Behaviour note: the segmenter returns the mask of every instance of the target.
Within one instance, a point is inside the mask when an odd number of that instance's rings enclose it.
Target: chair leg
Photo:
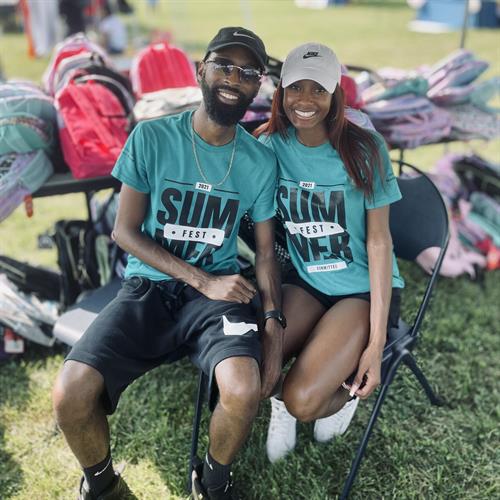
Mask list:
[[[348,476],[344,484],[343,490],[339,500],[343,500],[347,499],[351,488],[357,474],[358,469],[364,454],[371,433],[376,421],[382,405],[385,399],[389,385],[382,385],[372,410],[369,421],[359,445]]]
[[[195,409],[193,421],[191,445],[189,464],[189,469],[187,485],[187,491],[191,493],[191,478],[194,467],[194,465],[197,455],[199,432],[202,410],[203,401],[206,383],[206,376],[202,370],[199,370],[199,377],[197,393],[195,403]]]
[[[432,405],[441,406],[445,405],[445,401],[439,396],[434,392],[427,379],[419,367],[413,355],[408,351],[403,358],[403,362],[414,374],[424,390]]]

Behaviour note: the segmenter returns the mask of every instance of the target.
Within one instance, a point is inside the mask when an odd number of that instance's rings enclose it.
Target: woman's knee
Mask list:
[[[58,423],[63,425],[68,422],[83,421],[87,419],[93,412],[98,405],[102,393],[104,389],[104,384],[102,376],[97,370],[85,364],[73,361],[67,361],[64,365],[55,382],[52,395],[54,410]]]
[[[283,400],[290,414],[291,414],[298,420],[302,422],[310,422],[316,420],[321,415],[323,408],[327,403],[326,398],[321,395],[318,391],[313,388],[303,385],[287,384],[285,379],[285,382],[282,394]]]

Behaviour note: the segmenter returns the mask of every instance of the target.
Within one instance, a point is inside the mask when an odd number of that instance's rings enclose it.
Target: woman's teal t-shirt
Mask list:
[[[344,165],[337,152],[328,142],[316,147],[308,147],[298,141],[294,127],[289,127],[287,139],[277,133],[267,136],[261,136],[259,140],[273,149],[278,159],[278,184],[276,197],[278,212],[284,223],[291,260],[300,277],[314,288],[328,295],[343,295],[368,292],[370,288],[366,242],[366,211],[392,203],[400,199],[401,195],[384,141],[378,134],[374,134],[380,149],[384,182],[375,168],[373,198],[367,198],[361,190],[357,189],[349,177]],[[393,287],[403,288],[404,282],[400,276],[396,260],[393,254],[392,279]]]

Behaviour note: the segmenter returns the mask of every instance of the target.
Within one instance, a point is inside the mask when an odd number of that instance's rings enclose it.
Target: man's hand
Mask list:
[[[213,275],[205,273],[200,283],[196,288],[204,295],[210,299],[217,300],[248,304],[256,293],[255,287],[247,280],[238,274],[222,276]]]
[[[381,365],[383,350],[384,349],[377,346],[371,346],[369,345],[362,354],[359,363],[358,370],[352,385],[349,389],[351,395],[355,395],[362,399],[367,399],[378,386],[381,380]],[[364,380],[366,384],[361,388],[360,388]]]
[[[270,396],[271,392],[278,381],[282,370],[283,350],[283,342],[284,330],[278,321],[274,319],[269,319],[266,322],[262,338],[262,355],[261,378],[261,398],[264,399]]]

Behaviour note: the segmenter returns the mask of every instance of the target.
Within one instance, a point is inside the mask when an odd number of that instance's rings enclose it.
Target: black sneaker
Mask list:
[[[233,490],[232,473],[229,480],[222,485],[216,488],[205,488],[202,481],[203,462],[198,460],[194,465],[194,468],[192,474],[192,496],[194,500],[238,500]]]
[[[84,477],[81,478],[79,492],[78,500],[138,500],[136,496],[132,493],[123,478],[117,473],[113,482],[111,485],[97,496],[93,495],[88,489],[88,485]]]

